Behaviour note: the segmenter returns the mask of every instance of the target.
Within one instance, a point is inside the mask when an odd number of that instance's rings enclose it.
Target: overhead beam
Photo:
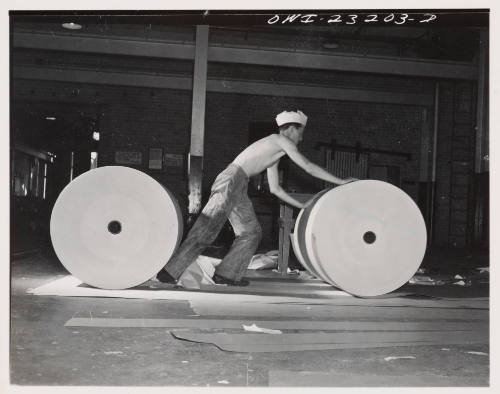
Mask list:
[[[171,58],[180,59],[193,60],[195,53],[195,45],[187,43],[177,43],[161,42],[149,40],[135,40],[131,38],[115,38],[91,36],[35,33],[14,33],[12,40],[12,47],[74,52],[108,54],[111,55],[123,55],[143,57]]]
[[[329,55],[295,51],[291,52],[274,48],[270,49],[259,49],[252,47],[245,48],[239,47],[224,47],[211,45],[208,49],[208,62],[214,62],[233,63],[270,66],[354,72],[373,73],[395,75],[467,80],[476,80],[478,76],[477,66],[470,63],[403,59],[399,58],[337,55]],[[12,47],[77,52],[84,52],[114,55],[123,55],[194,60],[195,48],[194,43],[159,42],[159,41],[88,36],[16,32],[13,36]]]
[[[246,81],[207,79],[207,92],[213,92],[258,95],[326,99],[340,101],[346,101],[380,103],[401,105],[432,106],[434,101],[432,94],[399,93],[371,90],[339,88],[334,88],[319,86],[289,85],[258,81],[252,82]],[[132,73],[125,73],[94,71],[90,70],[58,69],[47,67],[17,66],[12,69],[13,79],[56,81],[62,82],[141,87],[168,89],[192,90],[192,78],[180,76],[166,76]]]
[[[222,62],[230,61],[235,63],[252,64],[271,66],[294,67],[298,68],[342,71],[424,77],[460,79],[473,80],[477,78],[477,70],[476,66],[447,62],[438,62],[418,60],[405,60],[400,58],[364,57],[343,55],[324,55],[307,53],[267,50],[220,47],[211,47],[209,53],[209,61]]]
[[[188,90],[192,90],[192,79],[188,77],[174,76],[160,76],[147,74],[129,73],[106,72],[78,69],[59,69],[48,67],[18,66],[12,68],[12,75],[14,79],[40,80],[105,85],[112,85],[138,87],[161,88]]]
[[[319,86],[280,84],[265,82],[241,81],[222,80],[208,80],[208,91],[231,93],[229,92],[257,95],[261,95],[325,99],[343,101],[366,102],[407,105],[428,106],[433,104],[433,95],[419,94],[397,93],[382,91],[342,88],[334,88]]]

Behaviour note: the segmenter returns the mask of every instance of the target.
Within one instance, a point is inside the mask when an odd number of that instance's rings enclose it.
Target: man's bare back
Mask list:
[[[331,183],[338,184],[346,183],[346,181],[338,178],[321,167],[315,164],[308,159],[298,150],[297,146],[302,140],[305,126],[305,122],[301,117],[304,113],[292,113],[290,123],[285,123],[291,117],[285,112],[284,124],[277,123],[280,127],[280,134],[273,134],[263,138],[253,143],[237,156],[233,162],[241,167],[249,177],[256,175],[267,169],[267,176],[270,192],[285,202],[298,208],[303,208],[305,205],[299,202],[289,195],[279,184],[278,163],[282,156],[287,155],[292,161],[309,174],[315,177]]]
[[[250,145],[237,156],[233,162],[241,167],[249,177],[251,177],[260,173],[277,162],[285,153],[278,139],[287,138],[280,135],[272,134],[257,141]]]

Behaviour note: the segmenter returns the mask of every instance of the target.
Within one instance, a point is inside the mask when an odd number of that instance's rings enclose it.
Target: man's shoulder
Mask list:
[[[277,142],[278,141],[287,141],[288,139],[284,136],[280,134],[272,134],[269,136],[273,141]]]
[[[267,136],[262,138],[261,141],[269,144],[269,143],[273,144],[274,143],[278,143],[276,142],[281,141],[282,136],[278,134],[271,134]]]
[[[276,134],[275,137],[277,139],[273,140],[281,147],[288,150],[289,149],[297,149],[297,147],[289,138],[285,136],[280,134]]]

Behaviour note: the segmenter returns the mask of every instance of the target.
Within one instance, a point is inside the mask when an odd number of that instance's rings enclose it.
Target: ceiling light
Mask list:
[[[82,28],[82,25],[73,22],[69,22],[67,23],[63,23],[62,26],[63,27],[70,30],[78,30]]]

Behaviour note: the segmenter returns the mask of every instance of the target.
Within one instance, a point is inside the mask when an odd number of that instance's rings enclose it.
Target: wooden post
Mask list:
[[[189,160],[188,170],[189,186],[189,204],[188,211],[191,217],[198,214],[201,209],[201,200],[203,164],[205,114],[205,110],[207,79],[207,64],[209,27],[206,25],[199,25],[196,29],[196,44],[194,66],[191,129],[191,136]]]

